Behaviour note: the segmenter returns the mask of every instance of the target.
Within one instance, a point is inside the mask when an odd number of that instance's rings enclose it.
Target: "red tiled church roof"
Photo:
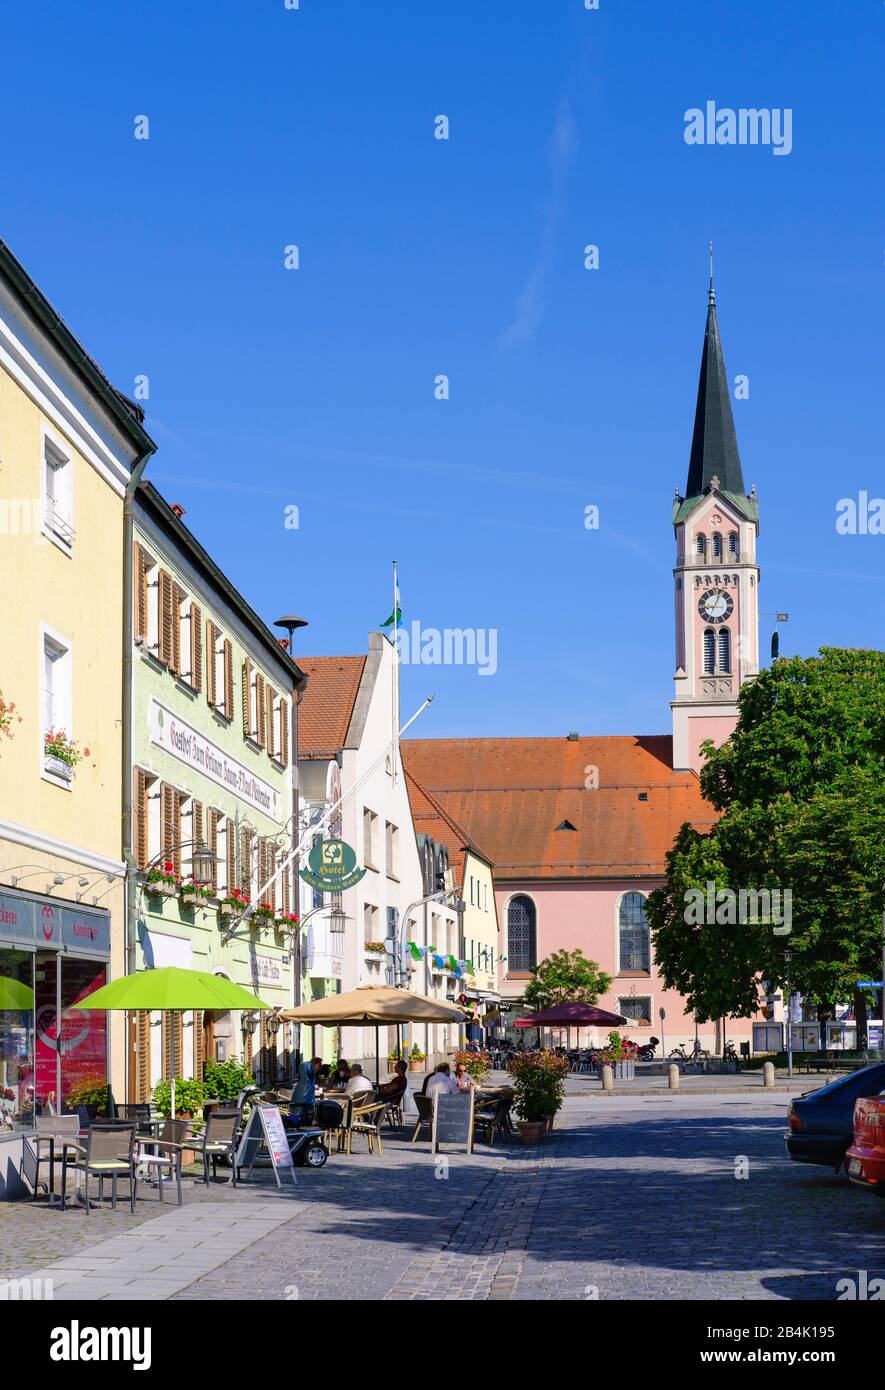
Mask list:
[[[468,850],[487,862],[491,862],[488,855],[483,852],[465,829],[450,813],[414,776],[406,766],[405,772],[413,823],[416,834],[424,834],[447,848],[449,864],[455,872],[455,883],[459,886],[463,885],[466,854]]]
[[[407,740],[400,746],[405,768],[437,802],[485,846],[497,880],[661,877],[666,856],[683,821],[705,830],[715,822],[715,812],[702,798],[696,774],[672,770],[672,739],[668,736],[616,736],[575,738],[502,738]],[[576,828],[557,829],[567,823]]]
[[[344,746],[366,661],[366,656],[299,657],[298,666],[308,677],[308,685],[298,710],[298,757],[306,759],[331,758]]]

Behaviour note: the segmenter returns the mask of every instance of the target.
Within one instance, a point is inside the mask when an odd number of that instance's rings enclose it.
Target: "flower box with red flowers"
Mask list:
[[[181,878],[176,869],[173,861],[166,860],[162,865],[151,868],[148,873],[146,886],[148,893],[170,897],[174,897],[178,894],[181,884]]]
[[[181,884],[182,901],[189,906],[195,906],[206,905],[215,895],[213,888],[210,884],[189,880]]]
[[[222,899],[219,910],[222,916],[241,915],[249,905],[249,898],[242,890],[234,888]]]
[[[277,929],[282,932],[294,932],[297,928],[299,924],[299,918],[297,914],[293,913],[280,913],[276,915],[275,925]]]
[[[262,901],[257,904],[252,915],[253,920],[260,925],[265,925],[274,924],[276,917],[276,910],[274,906],[266,901]]]
[[[75,768],[84,756],[89,756],[89,749],[79,750],[75,740],[70,739],[63,730],[47,729],[44,735],[44,770],[66,782],[72,782]]]

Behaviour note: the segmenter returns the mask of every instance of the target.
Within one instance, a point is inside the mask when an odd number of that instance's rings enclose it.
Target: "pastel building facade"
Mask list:
[[[200,1076],[204,1062],[243,1059],[261,1084],[289,1078],[292,1070],[291,1027],[276,1018],[277,1011],[297,1002],[294,926],[284,920],[298,909],[293,865],[285,865],[297,841],[297,709],[304,676],[276,637],[228,581],[184,523],[179,512],[143,480],[135,496],[133,649],[134,653],[132,811],[135,866],[133,969],[174,965],[218,974],[250,990],[274,1011],[143,1012],[132,1016],[130,1096],[145,1100],[160,1078]],[[213,866],[209,880],[199,880],[193,865],[201,847],[210,850]],[[261,911],[243,916],[246,903]]]
[[[35,1112],[76,1102],[79,1087],[109,1078],[122,1094],[124,1058],[122,1018],[77,1009],[78,1001],[124,968],[126,929],[125,865],[121,850],[123,791],[123,714],[122,635],[125,505],[154,445],[143,427],[141,411],[116,391],[4,243],[0,243],[0,582],[4,596],[0,633],[2,640],[0,763],[0,1144],[33,1125]],[[4,1190],[8,1167],[0,1154],[0,1193]]]

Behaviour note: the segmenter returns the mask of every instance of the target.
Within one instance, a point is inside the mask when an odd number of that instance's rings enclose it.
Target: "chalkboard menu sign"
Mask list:
[[[452,1094],[436,1093],[433,1098],[433,1119],[431,1141],[432,1152],[438,1152],[440,1144],[463,1146],[468,1154],[473,1151],[474,1105],[474,1092],[472,1088],[467,1092],[456,1095]]]
[[[281,1186],[280,1171],[288,1171],[295,1185],[294,1165],[280,1111],[277,1106],[255,1105],[252,1109],[238,1148],[235,1161],[238,1172],[242,1168],[247,1168],[247,1179],[261,1148],[265,1148],[270,1156],[277,1185]]]

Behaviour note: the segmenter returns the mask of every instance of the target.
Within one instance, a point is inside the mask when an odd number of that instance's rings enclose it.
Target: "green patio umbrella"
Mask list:
[[[273,1006],[266,1004],[244,987],[211,973],[178,967],[154,968],[118,978],[77,1002],[76,1007],[83,1010],[174,1011],[247,1009],[254,1010],[270,1010]],[[171,1079],[171,1114],[175,1116],[175,1080]]]
[[[30,1011],[33,1007],[35,998],[33,989],[25,983],[7,976],[0,976],[0,1011]]]

